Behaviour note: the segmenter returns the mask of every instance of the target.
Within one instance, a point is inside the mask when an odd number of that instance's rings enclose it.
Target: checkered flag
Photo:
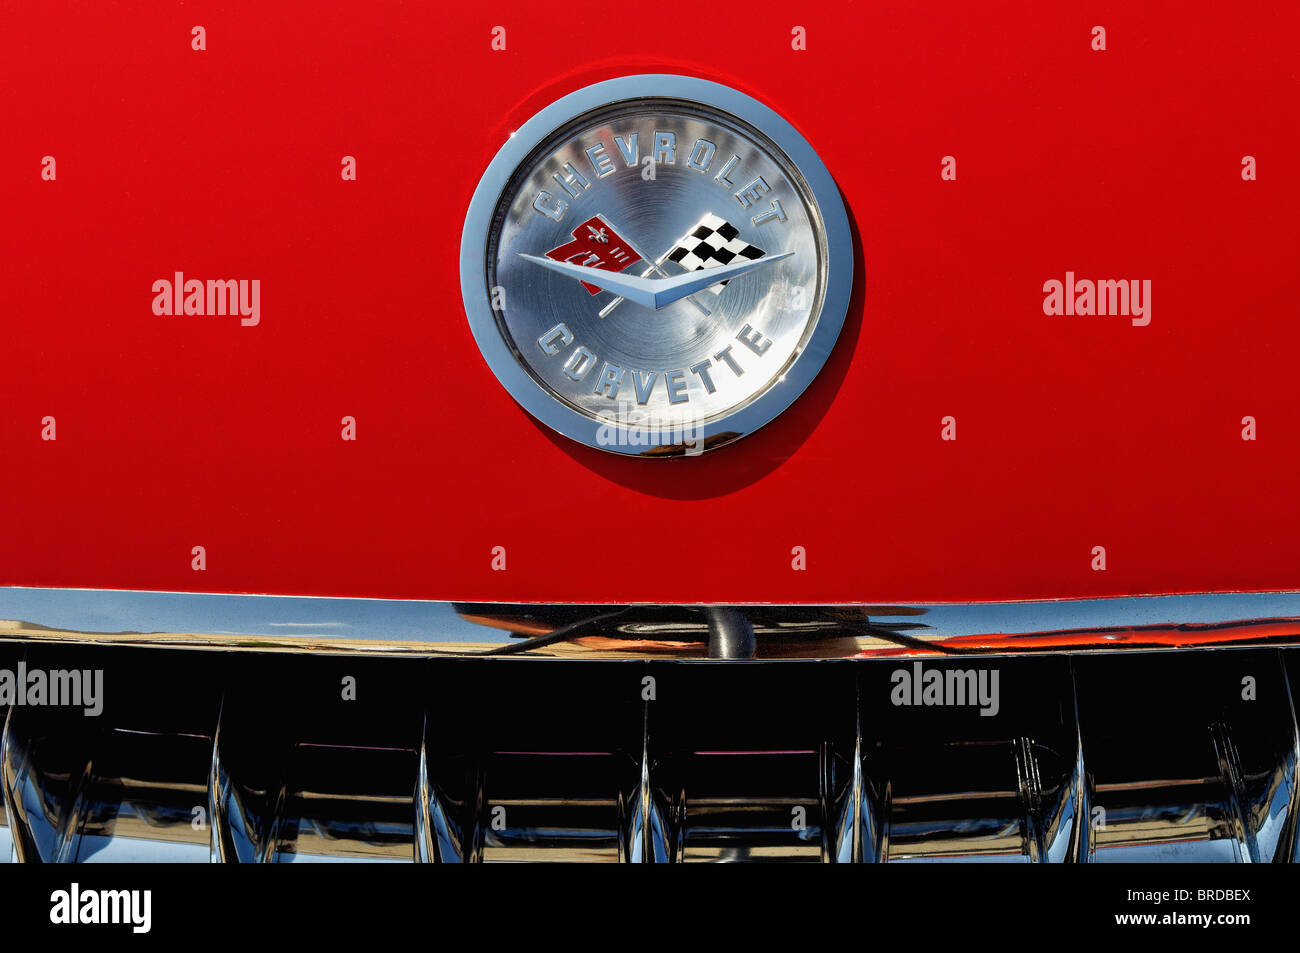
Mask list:
[[[740,239],[738,228],[716,215],[709,213],[677,243],[667,255],[665,259],[675,262],[688,272],[715,267],[730,263],[737,258],[757,259],[765,255],[763,250]],[[726,279],[706,289],[716,295],[720,293],[730,279]]]

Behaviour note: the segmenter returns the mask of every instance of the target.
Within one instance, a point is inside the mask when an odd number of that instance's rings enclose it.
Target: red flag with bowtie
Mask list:
[[[599,216],[594,216],[575,228],[572,233],[573,240],[546,252],[546,257],[558,261],[567,262],[587,267],[602,268],[617,272],[641,260],[641,256]],[[591,295],[599,293],[601,289],[586,282],[581,282]]]

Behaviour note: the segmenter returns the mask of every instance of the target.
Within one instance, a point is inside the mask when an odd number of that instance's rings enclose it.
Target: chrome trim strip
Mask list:
[[[710,617],[703,606],[632,605],[615,614],[609,608],[568,604],[472,604],[441,601],[111,590],[0,587],[0,644],[52,642],[206,649],[469,657],[495,650],[532,657],[689,659],[710,657]],[[756,605],[735,607],[753,626],[758,659],[815,659],[964,653],[1013,654],[1039,652],[1285,644],[1300,643],[1300,591],[1257,593],[1219,593],[1027,602],[803,605]]]

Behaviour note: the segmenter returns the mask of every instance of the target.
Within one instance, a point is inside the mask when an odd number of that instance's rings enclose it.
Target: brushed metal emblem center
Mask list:
[[[488,363],[518,402],[554,429],[591,446],[615,452],[651,456],[689,455],[733,441],[767,422],[794,400],[824,363],[842,324],[852,280],[851,249],[846,215],[834,183],[807,143],[770,109],[724,86],[679,76],[640,76],[601,83],[564,98],[538,114],[513,136],[493,162],[473,198],[462,242],[462,289],[472,329]]]

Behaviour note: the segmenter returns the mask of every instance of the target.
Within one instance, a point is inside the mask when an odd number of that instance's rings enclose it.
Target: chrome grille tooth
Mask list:
[[[1081,833],[1086,831],[1086,797],[1084,791],[1082,751],[1076,746],[1068,776],[1058,778],[1054,797],[1043,787],[1039,754],[1032,739],[1021,736],[1016,747],[1017,762],[1024,774],[1022,797],[1026,806],[1025,815],[1026,851],[1031,862],[1057,863],[1075,860]]]
[[[1,862],[40,862],[31,825],[25,822],[19,803],[15,803],[14,793],[24,772],[25,754],[11,737],[14,730],[13,721],[18,706],[5,706],[0,724],[0,814],[3,814],[4,827],[1,831],[0,846],[5,852]],[[11,653],[0,653],[6,667],[26,656],[25,651],[19,650]]]
[[[1279,832],[1278,841],[1272,853],[1272,861],[1280,863],[1300,863],[1300,726],[1296,714],[1296,694],[1284,654],[1279,650],[1278,657],[1285,685],[1290,722],[1291,743],[1289,752],[1285,755],[1281,769],[1287,780],[1289,791],[1284,824]]]
[[[464,842],[468,848],[464,860],[470,863],[483,863],[487,837],[486,830],[487,790],[487,769],[482,755],[477,752],[468,759],[469,785],[469,794],[466,800],[467,812],[464,831]]]
[[[1042,826],[1039,822],[1043,812],[1041,784],[1036,759],[1033,752],[1031,739],[1021,735],[1013,741],[1013,757],[1016,765],[1017,783],[1024,811],[1022,826],[1023,849],[1031,863],[1042,862],[1045,853]]]
[[[8,722],[12,709],[6,706],[0,706],[0,863],[19,862],[17,850],[17,837],[9,819],[15,815],[10,805],[11,799],[9,778],[10,772],[8,765],[9,754],[8,733]]]
[[[0,704],[0,863],[18,862],[13,832],[9,823],[10,810],[8,806],[9,794],[5,777],[7,722],[11,708],[6,704]],[[14,646],[0,644],[0,667],[11,669],[18,658],[22,658],[22,651]]]
[[[95,762],[88,756],[75,773],[76,781],[70,804],[65,816],[61,818],[57,840],[52,860],[58,863],[67,863],[76,862],[79,858],[82,835],[88,812],[87,790],[91,783]]]
[[[850,859],[856,863],[862,863],[864,856],[870,856],[864,849],[864,833],[863,814],[866,806],[865,781],[863,770],[863,758],[860,713],[855,722],[854,748],[852,753],[850,793],[846,800],[846,809],[851,812],[851,821],[847,828],[851,841],[849,848]],[[868,832],[871,825],[867,825]]]
[[[1244,808],[1246,797],[1241,772],[1239,754],[1232,738],[1231,728],[1224,721],[1216,721],[1209,728],[1219,768],[1219,775],[1225,791],[1227,812],[1226,821],[1230,826],[1237,844],[1239,860],[1246,863],[1259,863],[1259,855],[1257,842]]]
[[[888,810],[890,802],[890,786],[886,784],[882,793],[878,797],[874,792],[868,780],[861,808],[863,838],[862,862],[879,863],[885,858],[888,842]]]
[[[646,702],[643,710],[641,748],[638,763],[636,787],[627,799],[619,792],[620,817],[626,812],[624,843],[620,845],[620,860],[633,863],[665,863],[677,860],[674,849],[677,842],[670,821],[673,815],[651,783],[650,726],[650,703]]]
[[[834,754],[829,741],[823,741],[818,747],[818,791],[819,813],[822,818],[831,819],[836,817],[836,799]],[[822,863],[832,863],[837,862],[838,825],[832,821],[822,825],[821,851],[820,858]]]
[[[428,716],[426,712],[422,722],[417,781],[415,797],[416,815],[415,860],[420,863],[461,863],[466,861],[461,832],[453,820],[454,806],[448,805],[440,788],[431,779],[428,750]]]
[[[1087,773],[1082,744],[1076,747],[1076,759],[1069,785],[1069,794],[1073,809],[1071,830],[1064,858],[1067,862],[1092,862],[1094,847],[1091,831],[1091,779]]]
[[[1027,799],[1026,828],[1034,833],[1032,860],[1053,863],[1087,860],[1089,819],[1088,783],[1078,720],[1077,684],[1072,660],[1068,672],[1068,697],[1064,706],[1069,718],[1061,737],[1073,747],[1068,774],[1058,786],[1055,797],[1048,797],[1042,783],[1041,764],[1030,738],[1022,737],[1016,755],[1029,766],[1033,792]]]
[[[65,720],[57,710],[14,707],[10,711],[5,721],[2,774],[6,811],[11,827],[14,851],[19,861],[65,863],[77,860],[79,838],[86,807],[85,790],[92,766],[90,738],[60,729],[59,722]]]
[[[1287,662],[1281,652],[1272,652],[1267,655],[1279,674],[1281,702],[1274,706],[1269,719],[1271,745],[1250,764],[1250,751],[1263,731],[1259,725],[1223,722],[1221,737],[1215,737],[1225,757],[1222,766],[1227,779],[1231,781],[1243,840],[1253,862],[1291,863],[1297,859],[1297,825],[1300,821],[1297,811],[1300,800],[1300,779],[1296,770],[1300,762],[1300,739],[1297,734],[1294,698]],[[1248,752],[1243,761],[1242,747]]]
[[[845,760],[836,754],[834,746],[828,742],[822,744],[823,778],[829,792],[824,811],[827,846],[825,860],[838,863],[876,863],[881,861],[883,847],[881,817],[866,765],[861,726],[862,713],[860,704],[856,704],[854,711],[854,733],[852,750],[848,758],[848,770],[841,790],[835,791],[835,766]],[[855,694],[860,702],[860,687],[855,680]]]
[[[427,717],[425,734],[418,752],[418,783],[414,805],[416,811],[414,837],[415,860],[419,863],[481,863],[484,859],[485,841],[483,823],[486,804],[485,793],[486,776],[481,757],[474,753],[456,753],[435,747],[432,733],[427,726],[434,719]]]
[[[850,775],[836,823],[836,857],[840,862],[861,863],[864,856],[863,834],[864,782],[862,768],[861,736],[859,730],[856,737],[850,765]]]
[[[257,859],[259,863],[277,863],[281,861],[281,848],[286,820],[286,803],[288,791],[287,766],[286,771],[281,774],[281,781],[277,789],[267,817],[267,831],[264,848],[259,854]]]
[[[210,843],[209,860],[213,863],[235,862],[238,858],[225,803],[225,790],[230,786],[220,759],[220,713],[217,727],[214,732],[211,758],[207,781],[207,790]]]
[[[18,708],[11,708],[7,710],[3,733],[3,742],[0,746],[0,782],[10,834],[13,859],[19,862],[41,862],[42,858],[33,824],[28,818],[24,800],[21,796],[20,786],[26,789],[29,772],[28,754],[15,736],[15,713]]]
[[[223,749],[230,732],[227,702],[223,700],[217,728],[214,734],[208,792],[209,814],[211,818],[212,858],[213,862],[232,863],[266,862],[273,857],[274,845],[270,838],[271,823],[263,807],[256,803],[262,793],[248,788],[228,768]]]
[[[472,809],[469,815],[469,863],[484,863],[484,850],[487,843],[486,813],[487,809],[487,767],[482,757],[475,757],[472,763],[473,782],[471,786],[471,801]]]
[[[1094,847],[1091,832],[1092,778],[1087,771],[1080,715],[1078,676],[1074,659],[1069,659],[1070,710],[1073,721],[1074,763],[1068,784],[1068,796],[1072,814],[1069,819],[1071,826],[1063,858],[1064,862],[1091,862]],[[1060,818],[1063,825],[1067,819],[1063,813]]]

